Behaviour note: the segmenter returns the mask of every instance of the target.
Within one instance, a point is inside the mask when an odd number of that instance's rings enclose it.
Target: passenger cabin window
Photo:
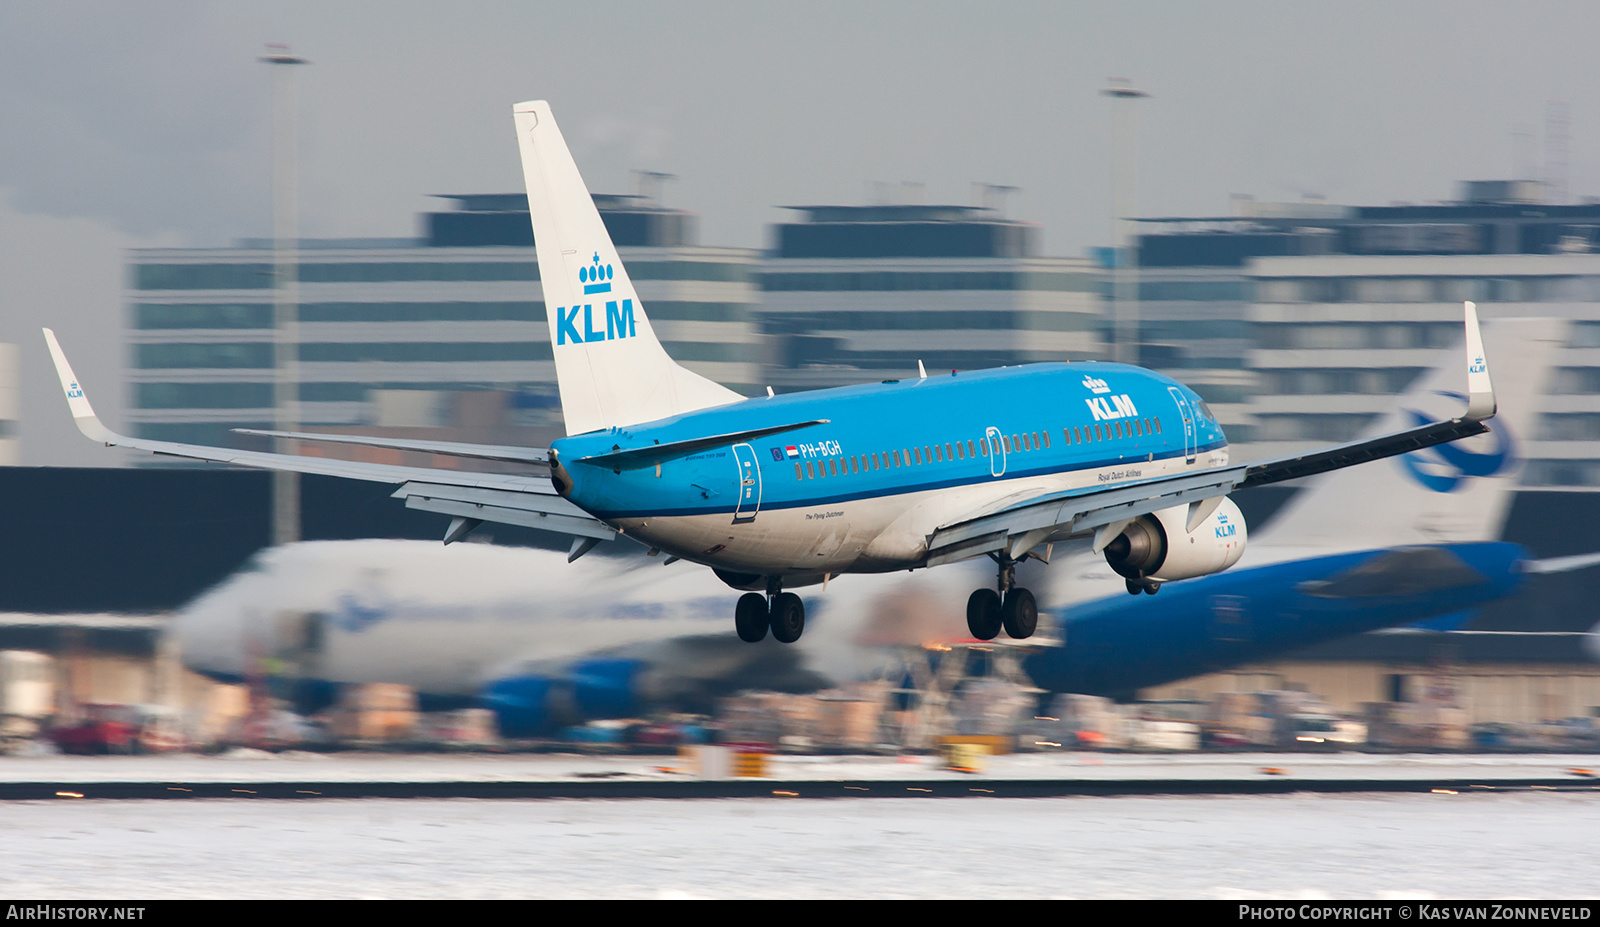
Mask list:
[[[802,463],[796,461],[795,466],[797,480],[804,479]]]
[[[1047,430],[1041,433],[1043,440],[1045,449],[1049,449],[1051,447],[1049,434]]]

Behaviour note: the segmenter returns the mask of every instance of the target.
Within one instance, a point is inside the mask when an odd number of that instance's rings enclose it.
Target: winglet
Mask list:
[[[1467,378],[1469,399],[1468,408],[1463,418],[1468,421],[1481,421],[1494,417],[1497,411],[1497,404],[1492,386],[1477,315],[1475,303],[1468,301],[1465,305],[1466,352],[1468,368]]]
[[[70,409],[79,430],[90,439],[109,445],[120,443],[120,437],[108,429],[99,421],[62,350],[53,331],[44,327],[43,332]]]

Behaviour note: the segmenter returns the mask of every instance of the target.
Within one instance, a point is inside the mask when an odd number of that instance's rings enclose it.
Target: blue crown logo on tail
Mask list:
[[[599,255],[595,252],[591,267],[580,268],[579,275],[580,283],[584,283],[584,291],[586,295],[598,293],[609,293],[612,288],[610,282],[613,276],[613,267],[609,264],[601,265]]]

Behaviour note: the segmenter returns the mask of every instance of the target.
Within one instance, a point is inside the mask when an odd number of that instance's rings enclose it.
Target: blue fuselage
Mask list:
[[[1226,461],[1226,438],[1193,392],[1172,379],[1142,368],[1106,363],[1028,365],[748,400],[645,424],[571,436],[554,442],[558,484],[572,502],[655,546],[708,565],[775,573],[890,570],[919,565],[932,530],[1018,493],[1041,489],[1084,492]],[[825,423],[663,462],[659,467],[619,471],[583,462],[582,458],[717,434],[735,433],[822,419]]]
[[[1156,599],[1119,595],[1075,605],[1060,623],[1061,644],[1030,656],[1024,666],[1037,685],[1049,691],[1114,696],[1271,657],[1316,643],[1381,628],[1408,624],[1469,609],[1513,594],[1524,580],[1518,566],[1527,554],[1520,546],[1499,541],[1363,551],[1289,561],[1216,574],[1166,586]]]

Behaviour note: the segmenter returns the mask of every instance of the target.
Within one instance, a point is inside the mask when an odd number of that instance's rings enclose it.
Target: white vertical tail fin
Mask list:
[[[553,353],[567,432],[573,434],[643,422],[740,400],[744,397],[675,363],[660,344],[546,102],[533,100],[513,106]]]
[[[1256,535],[1255,543],[1354,550],[1411,544],[1497,540],[1520,474],[1522,449],[1533,434],[1539,398],[1565,333],[1559,319],[1492,320],[1486,336],[1492,348],[1500,410],[1488,433],[1387,459],[1324,474],[1311,481]],[[1437,366],[1420,376],[1392,410],[1372,424],[1367,433],[1378,435],[1460,415],[1463,401],[1468,402],[1468,418],[1494,414],[1495,393],[1489,387],[1482,343],[1473,344],[1476,326],[1468,324],[1468,383],[1462,384],[1460,347],[1441,353]]]

